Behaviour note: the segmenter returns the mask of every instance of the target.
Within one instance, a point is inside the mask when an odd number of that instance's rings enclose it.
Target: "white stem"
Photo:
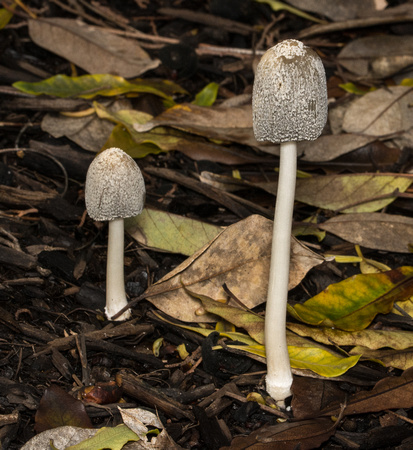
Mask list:
[[[280,152],[280,161],[279,176],[274,221],[270,271],[265,320],[265,340],[267,367],[266,386],[267,392],[283,407],[284,399],[291,395],[292,376],[286,338],[286,315],[288,291],[292,221],[293,213],[296,178],[297,151],[295,142],[281,143]]]
[[[106,283],[106,306],[105,310],[106,316],[110,319],[124,307],[128,304],[125,291],[124,282],[124,219],[115,219],[109,222],[108,241]],[[129,319],[132,311],[128,310],[115,319],[119,321]]]

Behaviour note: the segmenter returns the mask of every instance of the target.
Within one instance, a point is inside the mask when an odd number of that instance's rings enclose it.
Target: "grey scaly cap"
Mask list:
[[[145,185],[143,177],[139,168],[135,161],[127,154],[119,148],[110,148],[97,155],[90,165],[86,176],[85,193],[85,198],[86,208],[90,217],[97,221],[107,221],[122,218],[132,217],[141,213],[145,202]]]
[[[261,59],[256,70],[252,101],[254,134],[258,141],[269,141],[278,143],[291,141],[314,140],[320,136],[327,120],[328,101],[327,94],[325,70],[321,60],[314,51],[299,41],[290,39],[281,42],[268,50]]]

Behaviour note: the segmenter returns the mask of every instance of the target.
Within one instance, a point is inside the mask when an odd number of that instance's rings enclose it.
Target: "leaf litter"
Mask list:
[[[319,140],[298,145],[305,178],[298,178],[295,211],[295,232],[303,241],[293,239],[287,338],[294,375],[292,413],[280,413],[261,394],[265,360],[263,329],[272,223],[254,211],[271,218],[277,183],[277,145],[257,142],[253,136],[249,88],[252,77],[252,51],[243,55],[230,49],[197,44],[195,70],[190,76],[158,59],[157,47],[177,51],[178,40],[164,36],[153,5],[152,24],[161,33],[145,34],[130,26],[133,20],[97,3],[77,10],[84,22],[65,17],[38,18],[27,8],[30,38],[34,48],[43,47],[68,62],[62,70],[34,71],[35,77],[14,76],[9,83],[29,97],[19,99],[13,90],[11,102],[4,102],[4,123],[13,124],[17,118],[7,111],[30,107],[41,117],[42,132],[53,135],[53,146],[40,137],[49,152],[60,152],[59,140],[66,136],[71,156],[70,198],[81,205],[84,168],[76,156],[80,148],[92,153],[117,145],[139,160],[148,185],[148,205],[143,217],[130,219],[126,226],[130,234],[125,259],[128,292],[136,315],[145,323],[126,327],[102,323],[102,291],[105,229],[66,210],[64,223],[45,200],[15,205],[19,210],[6,209],[2,215],[2,263],[18,273],[1,271],[1,295],[13,302],[1,313],[8,329],[34,342],[37,370],[28,370],[24,338],[18,363],[19,379],[37,379],[25,385],[0,377],[8,401],[31,406],[38,385],[59,376],[68,391],[72,377],[78,385],[91,387],[98,377],[117,377],[127,399],[154,407],[168,418],[165,427],[187,447],[191,440],[217,448],[273,447],[282,448],[318,448],[334,436],[334,442],[366,442],[385,428],[372,425],[367,414],[393,409],[408,414],[411,402],[412,333],[411,186],[411,99],[409,37],[374,35],[349,40],[343,33],[341,46],[316,46],[324,61],[341,68],[329,76],[330,123]],[[283,2],[255,2],[255,9],[281,11],[280,21],[302,20],[308,27],[300,35],[369,29],[374,20],[393,24],[400,9],[409,18],[408,4],[377,11],[377,2],[366,2],[362,11],[356,1],[325,6],[296,0],[291,6]],[[18,158],[11,165],[15,185],[27,192],[48,192],[57,205],[59,180],[49,168],[39,175],[39,165],[16,171],[21,162]],[[38,409],[39,423],[62,416],[72,408],[63,396]],[[122,448],[127,440],[125,425],[102,429],[100,439],[113,448]],[[57,115],[59,100],[74,97],[86,99],[80,109]],[[354,414],[364,415],[369,436],[348,432]],[[148,443],[172,448],[176,445],[165,429]],[[250,360],[245,373],[228,372],[230,358]],[[21,272],[23,255],[32,257],[29,269],[39,271],[37,276]],[[13,7],[3,15],[2,28],[18,19]],[[165,22],[182,13],[182,24],[191,25],[191,11],[175,11]],[[5,187],[0,187],[0,202],[14,207]],[[29,313],[47,332],[19,319]],[[77,441],[75,448],[100,448],[98,444]],[[406,428],[399,424],[396,445],[402,444]],[[39,236],[31,236],[29,219],[38,224]],[[144,352],[159,341],[157,357]],[[258,15],[267,43],[274,41]],[[8,145],[13,148],[21,137],[11,133]],[[142,441],[148,428],[135,421]],[[350,383],[351,393],[345,400],[340,389]],[[50,105],[48,114],[38,113],[36,105]],[[155,375],[161,366],[171,374],[162,378]],[[361,155],[370,165],[367,172],[360,168]],[[87,414],[98,420],[92,405],[86,405]],[[283,424],[275,422],[274,417],[296,418]],[[46,297],[60,306],[56,316]],[[119,412],[108,404],[108,416],[119,416]],[[212,27],[218,23],[215,16],[205,13]],[[139,2],[139,12],[148,12],[146,2]],[[258,44],[258,55],[267,45],[262,39]],[[44,368],[51,353],[52,372]],[[255,432],[245,424],[256,419]],[[173,318],[160,318],[157,308]],[[212,63],[205,55],[220,54]],[[22,298],[33,298],[33,304],[22,303]],[[243,19],[257,18],[250,10]],[[211,365],[207,358],[216,358],[218,366]],[[190,33],[196,41],[204,34]],[[254,394],[262,399],[253,406]],[[159,388],[165,380],[171,388]],[[125,367],[140,375],[134,378]],[[221,56],[227,53],[236,63]],[[336,22],[325,23],[325,16]]]

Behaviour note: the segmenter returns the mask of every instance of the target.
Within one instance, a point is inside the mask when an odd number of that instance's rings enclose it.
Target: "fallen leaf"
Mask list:
[[[4,29],[8,24],[12,18],[13,16],[13,12],[18,4],[14,3],[8,8],[10,9],[1,8],[0,11],[0,30]]]
[[[158,116],[145,124],[135,124],[134,127],[136,131],[143,133],[160,126],[166,126],[197,135],[216,141],[229,142],[235,142],[244,145],[255,147],[267,153],[275,154],[279,154],[279,146],[271,143],[259,143],[255,138],[252,126],[252,108],[251,104],[238,107],[204,107],[187,103],[182,103],[166,110]]]
[[[371,212],[379,210],[383,208],[394,201],[396,197],[391,195],[396,191],[403,192],[409,187],[413,180],[410,175],[384,174],[377,173],[373,174],[355,174],[318,176],[307,178],[297,180],[295,199],[304,203],[321,208],[346,213],[354,213]]]
[[[298,153],[300,160],[305,161],[319,162],[330,161],[341,156],[373,142],[375,138],[369,136],[365,136],[352,134],[342,134],[338,135],[324,135],[313,141],[302,141],[298,143]]]
[[[244,343],[246,345],[241,345],[229,342],[225,345],[227,349],[237,350],[240,353],[250,355],[259,356],[257,359],[265,363],[266,354],[264,344],[264,318],[253,313],[215,301],[205,296],[189,292],[193,296],[199,299],[206,311],[225,319],[229,322],[247,331],[251,338],[238,332],[220,332],[220,337],[228,337],[232,340]],[[356,355],[349,357],[343,357],[328,350],[308,340],[287,331],[287,341],[291,367],[295,369],[306,369],[325,377],[338,377],[355,365],[356,365],[361,355]],[[179,327],[199,333],[206,337],[216,330],[208,330],[198,327],[190,327],[178,324]],[[171,322],[161,317],[160,318],[170,324]]]
[[[296,237],[299,236],[315,236],[319,242],[323,241],[326,235],[326,233],[311,225],[312,224],[316,224],[318,218],[314,216],[310,216],[309,218],[303,220],[302,222],[293,224],[292,234]]]
[[[369,36],[358,39],[351,40],[338,55],[337,59],[340,65],[361,77],[366,78],[387,78],[400,71],[413,63],[413,37],[408,35],[404,36],[386,35],[381,35]]]
[[[147,410],[139,408],[127,409],[119,408],[123,420],[126,425],[140,437],[142,445],[142,448],[158,450],[159,449],[168,449],[172,450],[181,448],[176,444],[168,434],[159,418],[159,416]],[[146,437],[149,433],[150,440]],[[153,427],[157,428],[154,431]],[[150,431],[148,427],[152,428]],[[160,428],[163,431],[159,431]]]
[[[63,98],[71,98],[75,97],[80,98],[91,99],[97,96],[114,97],[122,94],[133,93],[145,93],[155,95],[167,100],[172,100],[170,96],[174,93],[185,93],[185,91],[177,85],[173,83],[139,79],[128,81],[121,77],[104,73],[106,74],[99,74],[85,75],[74,77],[60,74],[39,82],[26,82],[20,81],[13,83],[13,87],[23,92],[34,95],[39,95],[43,94]],[[136,111],[136,115],[140,112]]]
[[[293,306],[287,305],[288,311],[294,318],[307,324],[338,328],[347,331],[354,331],[361,330],[367,327],[378,313],[386,314],[391,310],[395,301],[408,300],[413,294],[413,267],[407,266],[381,273],[363,274],[353,276],[338,283],[330,285],[323,291],[304,303]]]
[[[413,367],[413,347],[402,350],[371,350],[362,346],[355,346],[350,352],[350,354],[355,354],[362,355],[363,359],[371,359],[376,361],[380,361],[383,365],[387,367],[391,367],[403,370]]]
[[[373,389],[369,391],[362,391],[350,397],[344,410],[344,415],[362,414],[366,413],[379,412],[384,410],[409,408],[413,408],[413,367],[403,372],[401,376],[395,377],[387,377],[377,382]],[[335,402],[320,412],[320,415],[327,416],[339,414],[342,408],[340,404]]]
[[[219,84],[214,82],[212,82],[207,85],[197,94],[196,93],[195,99],[192,103],[199,106],[212,106],[214,103],[216,99],[218,92],[219,88]]]
[[[217,299],[226,298],[226,294],[222,287],[225,282],[231,292],[239,298],[248,308],[252,308],[262,303],[266,300],[270,259],[270,254],[273,222],[258,215],[253,215],[228,227],[217,236],[209,243],[148,289],[144,296],[159,309],[174,317],[184,321],[195,322],[215,321],[214,317],[209,314],[197,315],[196,313],[200,308],[199,302],[184,291],[183,285],[195,292]],[[324,259],[301,244],[296,239],[292,239],[289,289],[296,287],[311,268],[321,263]]]
[[[129,78],[138,76],[159,66],[160,60],[152,60],[146,52],[138,45],[136,40],[121,37],[109,32],[105,28],[89,25],[78,20],[54,17],[45,19],[28,19],[29,34],[34,43],[70,61],[90,73],[109,73]]]
[[[128,441],[138,441],[140,440],[139,436],[123,423],[115,427],[104,427],[99,429],[95,435],[75,445],[67,447],[64,450],[101,450],[106,449],[117,450],[121,450]]]
[[[390,86],[366,94],[350,104],[344,115],[343,124],[343,130],[349,133],[363,134],[371,136],[383,136],[395,134],[401,134],[410,129],[413,121],[413,112],[410,105],[413,101],[413,88],[406,86]]]
[[[196,136],[174,129],[159,126],[146,132],[141,132],[136,130],[137,124],[144,126],[152,121],[148,119],[148,115],[144,113],[134,110],[126,110],[114,112],[100,104],[95,102],[94,106],[99,117],[107,119],[117,124],[120,127],[115,128],[105,145],[105,148],[112,146],[118,146],[124,149],[131,156],[135,158],[140,158],[145,156],[150,153],[157,153],[177,150],[185,154],[195,160],[210,160],[226,164],[244,164],[260,160],[244,152],[225,147]]]
[[[334,401],[338,401],[343,402],[346,397],[346,393],[339,387],[338,382],[321,379],[299,376],[293,378],[293,382],[291,389],[293,396],[291,403],[291,407],[295,419],[302,419],[314,417],[318,415],[319,411],[323,409]]]
[[[288,345],[288,350],[291,368],[296,369],[307,369],[321,376],[331,378],[340,376],[356,365],[362,354],[354,354],[354,356],[346,357],[339,356],[321,348],[308,346],[300,347]],[[257,345],[255,346],[245,346],[228,344],[228,348],[236,349],[246,353],[250,353],[265,358],[265,347]]]
[[[336,235],[349,242],[373,249],[382,250],[391,252],[410,253],[413,242],[413,219],[408,217],[381,213],[361,213],[357,214],[338,215],[323,223],[317,226],[321,229]]]
[[[355,84],[351,82],[340,84],[339,83],[339,87],[345,91],[356,95],[363,95],[369,92],[376,90],[378,88],[372,87],[368,88],[370,89],[364,88],[362,88]]]
[[[35,429],[37,433],[47,430],[65,425],[69,425],[73,427],[92,428],[92,424],[87,414],[83,403],[71,396],[58,386],[53,385],[46,389],[40,401],[39,407],[35,416]]]
[[[311,450],[317,448],[331,436],[335,433],[335,427],[333,422],[328,419],[314,419],[305,421],[284,423],[273,425],[266,425],[246,436],[240,436],[233,439],[230,447],[224,447],[220,450],[242,450],[246,449],[275,450],[295,450],[298,448],[301,450]]]
[[[113,128],[113,124],[107,121],[103,121],[94,115],[80,118],[72,118],[59,115],[47,114],[42,118],[41,126],[42,130],[48,133],[54,137],[59,138],[64,136],[76,143],[85,150],[96,152],[102,148],[111,132]]]
[[[170,213],[149,208],[145,208],[140,215],[125,220],[125,229],[135,240],[144,246],[161,250],[190,256],[209,242],[222,231],[222,227],[215,226],[207,223]]]
[[[375,350],[386,347],[398,350],[403,350],[413,346],[413,333],[409,331],[395,330],[396,331],[384,330],[379,330],[369,329],[350,332],[324,327],[312,327],[296,323],[288,323],[287,328],[297,334],[304,337],[310,337],[316,341],[326,345],[347,346],[363,346],[368,349]]]
[[[55,447],[59,449],[75,445],[91,437],[96,434],[98,430],[96,429],[83,428],[71,426],[62,426],[44,431],[31,438],[26,444],[21,447],[21,450],[29,450],[50,449],[50,442],[52,441]]]

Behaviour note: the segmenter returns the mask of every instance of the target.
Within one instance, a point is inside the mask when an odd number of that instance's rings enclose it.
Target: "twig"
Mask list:
[[[321,34],[325,34],[340,31],[357,28],[362,28],[375,26],[388,24],[392,24],[404,22],[413,22],[413,16],[409,15],[396,15],[398,16],[386,17],[375,17],[359,19],[355,19],[325,24],[315,25],[301,31],[298,35],[299,39]]]
[[[66,194],[68,187],[68,175],[66,170],[63,164],[57,159],[53,156],[40,150],[28,148],[8,148],[4,149],[0,149],[0,154],[7,153],[28,152],[32,152],[40,154],[47,158],[48,158],[54,162],[61,170],[63,174],[64,178],[64,187],[62,193],[60,194],[62,197]]]

